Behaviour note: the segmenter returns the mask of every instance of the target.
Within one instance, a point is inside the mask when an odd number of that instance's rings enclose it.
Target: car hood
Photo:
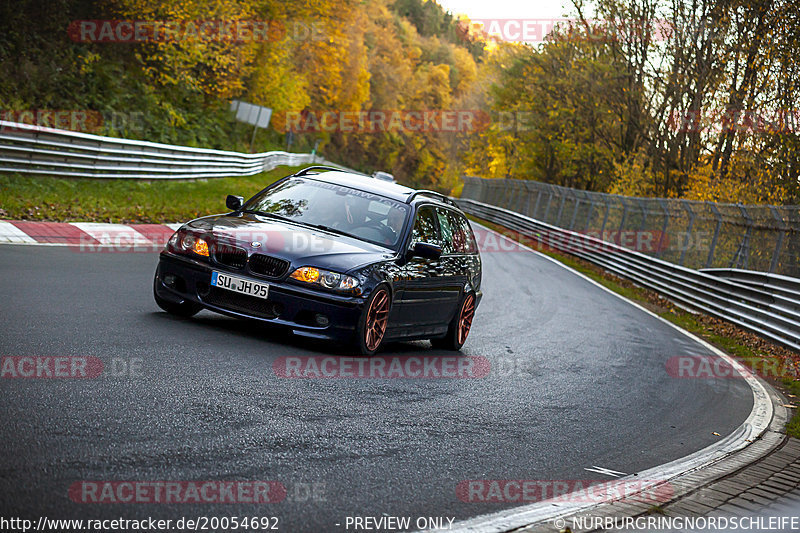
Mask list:
[[[288,260],[292,263],[292,267],[311,266],[345,272],[372,262],[390,258],[395,254],[389,249],[350,237],[311,228],[302,225],[247,213],[229,215],[215,215],[194,220],[186,224],[188,228],[205,233],[209,240],[209,245],[231,245],[244,248],[250,255],[254,253],[266,254]]]

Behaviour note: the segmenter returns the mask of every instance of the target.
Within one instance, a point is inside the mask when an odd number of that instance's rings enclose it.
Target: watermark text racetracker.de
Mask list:
[[[133,133],[145,131],[145,116],[143,111],[106,110],[102,112],[89,109],[66,109],[26,108],[24,109],[0,109],[0,120],[13,123],[87,133],[100,133],[108,129]],[[22,127],[11,125],[1,125],[0,132],[11,133],[25,131]]]
[[[654,504],[669,502],[674,494],[674,487],[665,480],[652,479],[586,480],[581,479],[565,480],[502,479],[464,480],[456,486],[456,494],[459,500],[468,503],[529,503],[540,502],[601,503],[615,501]]]
[[[599,252],[616,250],[612,245],[620,246],[626,249],[646,253],[656,253],[667,249],[670,242],[669,235],[657,230],[591,230],[576,232],[565,238],[555,233],[540,232],[532,236],[523,235],[515,232],[511,235],[501,235],[493,231],[477,226],[474,230],[475,241],[481,253],[514,252],[522,252],[529,248],[539,249],[543,246],[556,247],[566,247],[572,251]]]
[[[482,356],[450,355],[407,355],[381,355],[368,358],[360,356],[285,356],[277,358],[272,365],[274,375],[279,378],[287,379],[481,379],[489,377],[525,377],[535,372],[535,361],[531,358],[527,358],[505,355],[489,359]]]
[[[656,42],[668,40],[674,34],[672,22],[666,20],[629,18],[595,19],[547,18],[528,19],[510,18],[503,19],[492,18],[490,19],[471,19],[468,25],[473,31],[484,33],[490,37],[500,41],[534,44],[543,42],[553,35],[554,31],[558,31],[562,37],[572,41],[616,41],[647,40]]]
[[[800,369],[797,362],[786,358],[764,358],[741,361],[736,365],[727,360],[717,356],[705,355],[683,355],[670,357],[665,363],[665,369],[670,377],[684,379],[744,379],[754,374],[763,378],[774,379],[798,379],[800,375]]]
[[[108,225],[92,229],[90,233],[81,234],[77,243],[69,245],[71,250],[81,253],[156,253],[162,251],[174,232],[165,226],[153,225],[118,226]],[[220,231],[215,235],[214,241],[208,243],[211,248],[227,246],[257,246],[263,253],[273,253],[285,251],[315,253],[329,252],[335,242],[330,239],[304,231],[282,230],[272,230],[270,231],[234,231],[230,232]]]
[[[454,110],[448,109],[424,109],[420,110],[378,109],[363,111],[354,111],[334,109],[321,110],[283,111],[275,112],[276,123],[281,125],[286,132],[299,133],[318,133],[322,132],[363,133],[396,132],[412,133],[429,132],[465,133],[483,131],[490,125],[490,117],[485,111],[465,109]]]
[[[287,489],[282,483],[274,481],[80,481],[72,484],[67,492],[72,502],[84,504],[110,503],[171,504],[202,503],[206,504],[239,503],[260,504],[281,502],[287,497]]]
[[[433,379],[437,378],[464,379],[484,378],[490,373],[490,365],[488,358],[477,356],[378,356],[369,358],[338,356],[289,356],[279,357],[273,364],[273,371],[276,376],[282,378],[327,379],[343,378],[370,379]]]
[[[81,43],[115,43],[138,44],[143,43],[206,42],[255,43],[276,42],[288,39],[295,41],[322,41],[327,38],[322,25],[316,22],[269,20],[180,20],[73,20],[67,28],[67,34],[73,41]]]
[[[4,356],[0,357],[0,379],[92,379],[101,377],[106,378],[136,378],[143,376],[143,358],[137,357],[124,358],[115,357],[105,361],[97,356]]]

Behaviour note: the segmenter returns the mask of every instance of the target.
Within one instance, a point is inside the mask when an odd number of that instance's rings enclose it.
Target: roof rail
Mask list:
[[[411,203],[415,197],[420,196],[430,196],[435,198],[449,205],[457,207],[457,204],[447,196],[443,194],[434,191],[428,190],[416,190],[410,194],[406,200],[406,203]]]
[[[314,165],[316,166],[311,166],[301,170],[294,174],[294,176],[305,176],[310,172],[319,170],[330,171],[345,172],[344,170],[337,168],[329,166],[319,165]]]

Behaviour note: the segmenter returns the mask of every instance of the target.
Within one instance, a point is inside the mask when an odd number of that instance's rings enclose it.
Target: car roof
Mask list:
[[[305,178],[309,178],[328,183],[336,184],[379,195],[404,203],[406,203],[410,195],[418,191],[415,189],[399,184],[381,180],[369,176],[343,171],[322,171],[317,174],[306,174],[300,177]],[[417,196],[412,202],[419,200],[433,201],[435,203],[448,206],[449,204],[431,195],[426,194]]]

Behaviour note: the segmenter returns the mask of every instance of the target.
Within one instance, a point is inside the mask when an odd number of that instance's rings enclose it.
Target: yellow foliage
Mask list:
[[[760,204],[782,205],[787,201],[788,195],[786,190],[768,170],[757,168],[746,159],[742,157],[735,157],[732,161],[734,165],[727,177],[720,177],[713,169],[710,163],[701,164],[689,172],[687,186],[684,197],[691,200],[719,202],[725,203]]]
[[[656,185],[655,176],[651,169],[647,164],[648,160],[646,155],[642,152],[630,155],[621,162],[615,162],[614,166],[613,181],[609,193],[627,196],[648,197],[655,196],[656,190]]]

